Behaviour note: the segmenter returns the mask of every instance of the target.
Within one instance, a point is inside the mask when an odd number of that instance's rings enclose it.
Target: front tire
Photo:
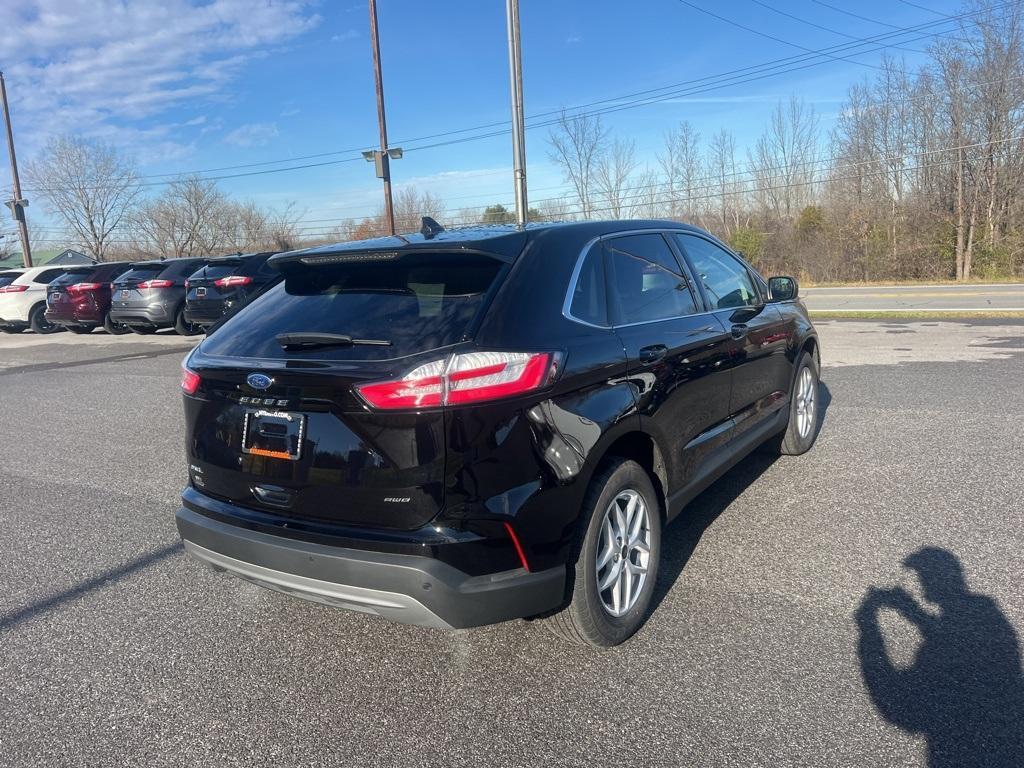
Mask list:
[[[50,322],[45,318],[45,305],[40,304],[31,311],[29,321],[29,325],[34,333],[42,335],[54,333],[64,329],[60,326]]]
[[[808,352],[803,352],[796,370],[790,398],[790,407],[789,420],[785,431],[778,436],[770,445],[775,452],[785,455],[800,455],[807,452],[813,445],[817,437],[820,426],[819,404],[820,400],[820,384],[818,364],[814,356]]]
[[[622,643],[634,634],[646,620],[653,595],[660,557],[661,511],[659,499],[649,475],[638,463],[626,459],[614,459],[593,479],[583,506],[583,514],[587,524],[575,564],[568,565],[571,594],[569,603],[562,611],[548,619],[548,625],[555,634],[572,642],[600,647],[611,647]]]

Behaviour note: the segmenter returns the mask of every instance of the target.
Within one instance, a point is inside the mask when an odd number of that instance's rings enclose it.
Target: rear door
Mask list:
[[[637,384],[638,408],[644,428],[657,437],[660,445],[668,447],[665,459],[672,494],[696,478],[703,466],[730,437],[729,409],[731,378],[729,359],[733,341],[716,316],[704,312],[699,294],[662,233],[648,232],[609,238],[604,241],[609,303],[613,325],[626,350],[632,380]]]
[[[390,253],[342,264],[292,265],[285,280],[229,319],[200,345],[187,364],[203,378],[198,398],[186,398],[187,436],[192,482],[199,491],[243,505],[330,523],[411,529],[423,526],[439,512],[444,499],[445,413],[439,409],[371,410],[354,390],[356,384],[399,378],[425,364],[439,373],[453,350],[464,340],[489,291],[503,273],[503,262],[481,255],[458,253]],[[354,339],[384,343],[284,349],[278,334],[341,333]]]
[[[692,233],[679,233],[676,237],[704,294],[708,306],[737,343],[730,409],[735,419],[737,436],[756,426],[784,406],[791,383],[792,368],[786,355],[789,336],[784,318],[774,305],[767,304],[752,273],[742,261],[707,238]]]

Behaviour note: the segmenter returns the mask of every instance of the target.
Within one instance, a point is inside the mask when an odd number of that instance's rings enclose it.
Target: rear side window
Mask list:
[[[602,243],[597,243],[590,250],[585,258],[576,281],[569,313],[576,319],[599,326],[608,325],[606,286]]]
[[[281,359],[371,360],[393,358],[444,347],[460,341],[483,305],[484,299],[501,270],[502,263],[483,255],[447,254],[408,254],[397,260],[303,267],[292,265],[285,280],[231,318],[202,344],[204,352],[213,355]],[[390,346],[358,345],[284,351],[275,339],[278,334],[304,332],[343,334],[356,339],[389,340]]]
[[[4,286],[9,285],[20,276],[20,273],[0,273],[0,287]]]
[[[690,235],[677,235],[678,240],[692,263],[710,301],[712,309],[723,309],[757,305],[762,303],[750,274],[744,265],[731,254],[706,239]]]
[[[655,321],[697,313],[697,304],[679,265],[667,243],[660,234],[640,234],[612,239],[605,243],[612,321],[616,325]]]

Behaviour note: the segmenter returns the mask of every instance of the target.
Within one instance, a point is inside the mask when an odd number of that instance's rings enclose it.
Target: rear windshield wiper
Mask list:
[[[387,340],[371,339],[358,339],[342,334],[311,332],[298,332],[294,333],[283,333],[276,336],[276,341],[285,349],[306,349],[339,346],[372,345],[377,346],[389,346],[393,343]]]

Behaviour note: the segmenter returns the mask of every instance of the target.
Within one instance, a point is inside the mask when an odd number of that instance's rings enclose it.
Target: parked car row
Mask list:
[[[46,334],[66,329],[78,334],[89,333],[100,326],[113,335],[129,333],[147,334],[172,326],[181,336],[201,333],[236,312],[258,294],[278,281],[280,276],[267,262],[272,253],[264,252],[209,258],[182,258],[135,262],[106,262],[92,265],[46,266],[0,272],[0,331],[17,334],[29,328],[37,334]]]

